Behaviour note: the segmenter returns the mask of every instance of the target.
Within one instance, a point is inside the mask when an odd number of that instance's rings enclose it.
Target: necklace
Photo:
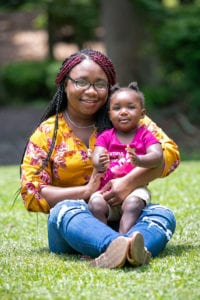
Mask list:
[[[66,110],[62,113],[64,113],[64,115],[66,118],[71,124],[72,125],[77,128],[81,129],[94,128],[95,128],[95,123],[92,124],[87,126],[81,126],[73,122],[70,118]]]

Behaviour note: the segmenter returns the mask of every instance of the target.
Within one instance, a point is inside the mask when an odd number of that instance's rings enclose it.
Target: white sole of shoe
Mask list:
[[[144,244],[144,240],[142,234],[139,232],[134,232],[132,236],[129,238],[131,238],[131,242],[129,252],[127,256],[127,260],[128,260],[130,264],[136,266],[145,265],[149,263],[151,257],[151,253],[145,249]]]

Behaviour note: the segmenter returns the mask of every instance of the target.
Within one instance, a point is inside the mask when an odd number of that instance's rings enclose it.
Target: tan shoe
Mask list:
[[[116,239],[112,241],[108,247],[105,252],[91,262],[90,265],[91,267],[108,268],[110,269],[123,267],[126,261],[126,260],[130,245],[130,239],[121,236]]]
[[[127,254],[127,259],[130,264],[134,266],[146,265],[149,264],[151,258],[151,254],[144,246],[144,240],[142,234],[139,232],[134,232],[130,237],[131,240],[129,250]]]

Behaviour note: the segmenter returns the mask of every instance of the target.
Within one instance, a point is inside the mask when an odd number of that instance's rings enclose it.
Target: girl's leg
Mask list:
[[[122,215],[120,223],[119,232],[122,233],[127,233],[136,223],[141,213],[145,206],[149,204],[151,200],[151,194],[147,187],[141,187],[136,189],[131,193],[128,196],[123,202],[122,205]]]
[[[48,231],[49,247],[52,252],[59,253],[72,253],[74,250],[82,254],[88,255],[92,257],[96,257],[105,251],[110,243],[121,235],[115,231],[95,218],[89,210],[87,204],[82,200],[66,200],[59,203],[50,211],[50,215],[48,221]]]
[[[175,230],[176,225],[176,221],[173,213],[167,208],[157,205],[150,204],[144,208],[136,224],[131,228],[127,234],[127,236],[131,236],[134,232],[139,231],[142,235],[144,239],[144,244],[148,251],[150,251],[153,257],[157,256],[165,247],[167,243],[171,238]]]
[[[107,224],[107,220],[109,212],[108,204],[107,203],[104,199],[103,195],[98,192],[96,192],[91,196],[89,201],[88,203],[88,207],[89,209],[96,218],[106,224]]]
[[[133,197],[127,197],[122,204],[122,214],[119,227],[119,232],[123,234],[128,232],[133,225],[135,225],[135,224],[138,219],[138,218],[142,211],[145,206],[145,202],[140,198],[136,196],[131,196]]]

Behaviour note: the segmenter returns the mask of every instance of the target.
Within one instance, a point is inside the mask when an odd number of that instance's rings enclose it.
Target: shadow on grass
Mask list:
[[[188,252],[190,251],[199,249],[200,245],[195,245],[183,244],[180,244],[176,245],[170,245],[165,248],[158,256],[158,257],[175,256],[181,256],[183,252]],[[50,252],[49,248],[47,247],[42,247],[44,248],[34,249],[31,251],[38,254],[50,253],[49,254],[57,255],[62,258],[67,258],[67,259],[71,257],[79,259],[84,256],[78,253],[68,254],[57,254]]]
[[[53,255],[64,261],[81,261],[79,260],[84,261],[88,261],[90,260],[86,258],[86,256],[84,260],[84,256],[78,253],[69,254],[65,253],[67,254],[59,254],[51,252],[50,251],[48,247],[43,247],[45,248],[33,249],[32,252],[34,254],[40,254],[38,255],[46,254]]]
[[[188,252],[199,249],[199,247],[200,245],[182,244],[177,244],[179,245],[170,245],[165,248],[159,255],[158,257],[175,256],[182,256],[183,253]]]
[[[196,250],[199,248],[199,245],[193,245],[179,244],[177,245],[170,245],[161,252],[157,257],[159,260],[159,258],[172,257],[181,257],[184,253]],[[44,248],[34,249],[33,248],[32,253],[41,255],[44,254],[55,255],[53,256],[60,258],[58,259],[62,261],[75,262],[81,262],[86,263],[91,261],[91,259],[77,253],[69,254],[56,254],[49,251],[49,248],[45,247]],[[126,263],[124,267],[119,269],[120,268],[112,269],[112,271],[118,271],[120,270],[126,273],[135,271],[140,272],[146,272],[150,267],[151,269],[151,265],[147,265],[135,267],[132,266],[128,263]],[[89,265],[88,268],[90,268]]]

